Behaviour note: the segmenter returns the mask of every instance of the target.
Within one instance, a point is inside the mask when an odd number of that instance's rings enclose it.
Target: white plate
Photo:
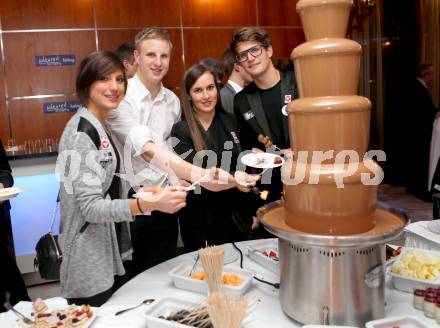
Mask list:
[[[44,301],[49,309],[45,312],[50,312],[59,309],[63,309],[68,306],[67,302],[64,298],[58,297],[49,299],[45,300]],[[26,302],[22,301],[15,305],[14,308],[26,316],[32,319],[31,313],[35,312],[32,306],[32,302]],[[85,328],[89,327],[96,318],[96,314],[97,308],[95,307],[91,307],[93,312],[93,316],[86,321],[80,328]],[[16,319],[18,318],[10,311],[8,311],[8,314]],[[24,324],[23,327],[27,327]]]
[[[256,153],[249,153],[245,155],[241,158],[242,163],[250,167],[264,169],[274,168],[282,166],[285,162],[283,158],[279,155],[265,152],[258,152]],[[281,159],[281,163],[277,164],[274,163],[275,158],[277,158],[277,157]]]
[[[400,328],[429,328],[429,326],[425,324],[416,317],[414,316],[403,316],[399,317],[394,317],[383,319],[371,321],[366,323],[366,328],[390,328],[396,326]]]
[[[440,220],[435,220],[427,222],[427,227],[430,231],[435,233],[440,234]]]
[[[192,262],[185,262],[180,264],[170,271],[169,274],[177,288],[193,291],[195,292],[207,294],[208,288],[206,281],[203,281],[191,278],[189,275],[194,263]],[[253,277],[253,273],[249,271],[237,268],[230,268],[226,267],[223,269],[223,273],[230,274],[234,273],[238,275],[243,279],[242,283],[238,286],[221,285],[223,291],[232,293],[240,295],[244,294],[250,286],[252,282]],[[201,266],[194,271],[200,272]]]
[[[155,301],[148,309],[145,313],[148,323],[151,323],[152,327],[159,328],[173,327],[186,328],[190,328],[190,326],[167,320],[159,318],[159,316],[169,316],[173,312],[180,310],[186,309],[190,309],[196,306],[196,303],[188,301],[171,298],[162,298],[162,299]]]
[[[247,254],[249,258],[266,268],[275,273],[279,273],[279,260],[278,261],[270,257],[263,254],[263,252],[272,250],[276,252],[279,259],[278,243],[278,239],[268,239],[260,241],[256,242],[253,242],[252,245],[249,245]]]
[[[387,268],[387,273],[392,277],[392,281],[395,288],[409,293],[413,293],[414,289],[421,289],[431,287],[440,287],[440,274],[436,280],[425,280],[407,276],[396,274],[391,271],[393,265],[398,264],[402,256],[411,251],[416,251],[430,255],[436,256],[440,258],[440,252],[418,249],[407,247],[406,246],[399,256],[397,256],[395,262]]]
[[[0,201],[4,201],[15,197],[20,193],[26,190],[16,187],[8,187],[10,188],[6,188],[0,189]]]
[[[239,259],[240,256],[238,252],[232,245],[233,244],[223,244],[224,252],[224,265],[232,263]],[[197,260],[198,252],[195,252],[194,257],[195,262]]]

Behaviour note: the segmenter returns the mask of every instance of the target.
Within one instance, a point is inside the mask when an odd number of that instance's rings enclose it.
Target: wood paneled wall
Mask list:
[[[293,48],[304,41],[300,20],[295,11],[296,0],[127,0],[123,1],[105,0],[80,0],[70,1],[48,0],[22,0],[18,1],[0,0],[0,21],[2,53],[0,60],[2,78],[0,82],[0,137],[6,145],[8,139],[14,139],[18,145],[32,139],[58,138],[72,113],[58,113],[44,114],[43,103],[75,100],[74,83],[77,66],[84,56],[96,50],[113,50],[121,43],[134,40],[136,33],[146,26],[162,26],[169,30],[173,45],[173,52],[169,72],[164,81],[165,86],[178,91],[184,70],[201,59],[207,57],[220,58],[228,45],[234,30],[242,26],[260,26],[267,29],[271,37],[274,50],[274,59],[284,61],[288,59]],[[74,54],[77,62],[74,66],[36,67],[34,56]]]

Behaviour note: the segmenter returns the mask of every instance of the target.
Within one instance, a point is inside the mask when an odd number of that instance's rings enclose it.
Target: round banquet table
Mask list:
[[[195,262],[195,252],[182,255],[153,267],[138,275],[123,286],[100,308],[95,311],[95,318],[87,328],[110,328],[114,327],[153,328],[159,328],[158,324],[152,324],[147,321],[145,313],[152,304],[141,306],[120,316],[114,316],[116,311],[137,305],[146,299],[151,298],[158,300],[167,297],[199,304],[207,296],[200,294],[176,288],[168,273],[179,264],[185,262]],[[254,279],[251,286],[245,295],[254,300],[254,304],[246,320],[245,328],[262,328],[273,327],[280,328],[303,327],[300,323],[293,320],[282,312],[277,290],[270,286],[259,282]],[[429,327],[439,327],[434,320],[425,317],[422,311],[415,310],[412,305],[412,295],[394,289],[388,276],[386,282],[385,294],[386,302],[385,317],[408,315],[416,316]],[[279,282],[277,275],[256,263],[247,256],[247,246],[262,241],[255,240],[236,243],[243,253],[243,268],[253,272],[258,277],[271,282]],[[10,312],[0,313],[0,327],[16,327],[16,317]],[[29,302],[19,302],[16,306],[17,310],[28,309],[30,314],[31,305]],[[227,267],[239,267],[239,258],[237,260],[227,265]],[[60,298],[46,300],[47,302],[54,301],[59,305]]]
[[[143,300],[150,298],[159,299],[165,297],[171,297],[196,303],[201,301],[207,296],[200,294],[176,288],[168,273],[179,264],[183,262],[194,262],[195,256],[194,252],[182,255],[158,265],[140,274],[124,285],[112,296],[110,300],[99,309],[92,328],[117,327],[155,327],[145,321],[145,313],[148,305],[142,306],[115,318],[114,313],[122,309],[139,304]],[[278,295],[278,290],[268,285],[259,282],[254,279],[246,295],[256,301],[246,321],[245,328],[260,328],[275,327],[280,328],[303,327],[300,323],[293,320],[284,313],[281,308]],[[436,326],[435,320],[426,318],[422,312],[412,308],[412,295],[396,290],[392,287],[390,279],[386,278],[386,317],[406,315],[415,315],[429,327]],[[277,275],[253,261],[247,255],[247,246],[259,241],[246,241],[237,243],[243,254],[243,268],[254,272],[256,276],[271,282],[279,282]],[[239,267],[239,259],[226,266]]]

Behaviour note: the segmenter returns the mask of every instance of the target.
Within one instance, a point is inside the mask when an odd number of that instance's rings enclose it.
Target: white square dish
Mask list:
[[[366,323],[366,328],[391,328],[395,327],[404,328],[429,328],[429,326],[425,324],[416,317],[412,316],[403,316],[399,317],[394,317],[377,320],[371,321]]]
[[[432,255],[436,256],[440,258],[440,252],[405,247],[401,254],[397,257],[394,264],[388,267],[387,272],[392,278],[392,282],[395,288],[402,291],[413,293],[414,289],[421,289],[431,287],[440,287],[440,275],[434,280],[426,280],[402,275],[398,274],[392,272],[392,266],[399,263],[402,257],[409,252],[414,250],[425,254]]]
[[[198,301],[193,302],[191,301],[183,300],[170,297],[165,297],[154,302],[150,307],[145,313],[145,318],[148,324],[148,328],[170,328],[168,327],[177,328],[193,328],[195,327],[183,324],[173,321],[160,318],[161,316],[166,317],[170,315],[175,312],[182,310],[189,310],[204,305],[206,301],[206,298],[202,298]],[[250,328],[250,325],[246,323],[242,323],[241,328]]]
[[[188,301],[171,298],[163,298],[153,303],[145,313],[147,321],[152,324],[153,327],[158,328],[176,327],[181,328],[191,328],[191,326],[185,325],[177,322],[159,318],[161,316],[167,317],[172,313],[181,310],[186,309],[190,309],[196,306],[196,303]]]
[[[263,240],[253,243],[252,245],[248,245],[248,249],[247,256],[251,259],[262,266],[275,273],[279,274],[279,256],[278,239],[267,239]],[[269,252],[271,251],[275,251],[277,255],[277,260],[271,257],[264,254],[264,252]]]
[[[206,281],[199,280],[188,277],[194,263],[192,262],[185,262],[180,264],[170,271],[169,274],[177,288],[193,291],[199,293],[207,294],[208,290]],[[230,292],[235,294],[240,295],[244,294],[251,285],[253,276],[252,272],[245,270],[237,268],[226,268],[222,269],[224,274],[236,274],[242,278],[242,283],[238,286],[221,285],[223,291]]]

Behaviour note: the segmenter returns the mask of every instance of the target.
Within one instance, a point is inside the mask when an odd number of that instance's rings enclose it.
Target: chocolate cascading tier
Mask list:
[[[304,163],[288,160],[282,169],[282,178],[284,186],[284,195],[286,212],[285,223],[296,230],[314,234],[326,234],[343,235],[360,233],[372,229],[374,222],[372,214],[375,208],[377,189],[377,179],[381,179],[382,169],[373,161],[369,159],[364,161],[345,164],[322,164]]]
[[[328,164],[334,163],[338,156],[343,156],[342,152],[347,150],[355,152],[362,159],[368,147],[370,122],[370,115],[371,103],[367,98],[358,96],[331,96],[329,97],[308,97],[299,99],[294,101],[289,104],[287,110],[288,114],[291,149],[294,151],[294,159],[297,160],[302,157],[302,161],[311,162],[314,155],[320,155],[315,152],[333,152],[328,154],[331,157],[323,162]],[[307,154],[301,154],[301,152],[307,152]],[[303,158],[307,155],[307,159]]]
[[[297,4],[296,9],[301,18],[305,35],[307,41],[326,37],[343,38],[345,37],[349,16],[352,6],[352,0],[328,0],[324,1],[320,0],[309,0],[305,1],[299,1]]]
[[[362,50],[360,44],[354,41],[340,38],[322,38],[324,39],[314,40],[301,44],[292,51],[291,58],[294,62],[296,78],[300,97],[313,97],[326,96],[349,95],[356,95],[358,90],[359,73],[360,65],[360,58]]]

